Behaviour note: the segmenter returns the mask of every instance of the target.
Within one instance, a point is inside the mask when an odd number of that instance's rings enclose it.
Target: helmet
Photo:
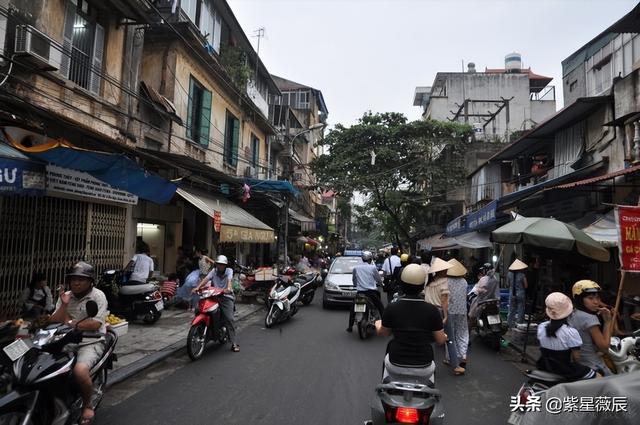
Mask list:
[[[69,278],[74,276],[79,277],[89,278],[93,283],[94,279],[94,270],[93,266],[83,261],[80,261],[70,268],[68,272],[65,276],[65,279],[69,279]]]
[[[372,260],[373,256],[371,252],[369,251],[363,251],[361,257],[363,261],[368,262]]]
[[[424,285],[426,278],[426,273],[424,269],[420,265],[416,264],[410,264],[403,268],[401,275],[400,280],[404,283],[411,285]]]
[[[480,267],[480,271],[485,272],[490,271],[488,270],[493,270],[494,267],[493,266],[491,263],[485,263]]]
[[[574,298],[586,294],[599,293],[601,290],[600,286],[596,282],[589,280],[580,280],[575,283],[572,288],[572,294]]]
[[[228,260],[226,256],[224,255],[218,255],[216,258],[215,263],[217,264],[221,264],[228,265]]]
[[[405,253],[400,256],[400,261],[403,262],[408,262],[409,258],[409,255]]]

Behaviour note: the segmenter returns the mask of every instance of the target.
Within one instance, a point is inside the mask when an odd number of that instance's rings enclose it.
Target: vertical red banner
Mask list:
[[[221,226],[221,212],[219,211],[214,211],[214,215],[213,219],[214,229],[215,232],[220,232]]]
[[[618,243],[621,267],[621,271],[640,272],[640,207],[626,206],[618,206],[616,209],[616,222],[618,233]]]

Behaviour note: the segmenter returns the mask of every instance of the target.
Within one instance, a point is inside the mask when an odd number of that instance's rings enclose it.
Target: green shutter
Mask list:
[[[239,135],[239,120],[233,117],[233,137],[232,141],[231,162],[231,166],[236,166],[238,162],[238,157]]]
[[[201,117],[200,122],[199,143],[204,146],[207,147],[209,143],[209,138],[211,119],[211,114],[212,92],[203,89],[202,100]]]
[[[190,83],[188,99],[187,116],[187,138],[193,140],[192,130],[193,124],[193,111],[192,111],[194,103],[195,87],[195,83],[193,78],[190,78]]]

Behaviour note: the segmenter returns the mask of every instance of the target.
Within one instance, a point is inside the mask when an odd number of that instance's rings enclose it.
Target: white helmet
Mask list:
[[[217,264],[221,264],[228,265],[228,260],[226,256],[224,255],[218,255],[216,258],[215,263]]]
[[[368,262],[372,260],[373,256],[371,252],[369,251],[363,251],[361,257],[364,262]]]
[[[426,274],[425,270],[420,265],[416,264],[410,264],[405,266],[401,274],[400,280],[404,283],[411,285],[416,285],[416,286],[425,284]]]

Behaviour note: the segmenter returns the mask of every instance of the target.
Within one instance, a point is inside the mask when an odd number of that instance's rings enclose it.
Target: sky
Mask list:
[[[348,126],[354,124],[366,111],[381,112],[401,112],[410,120],[420,119],[420,108],[412,106],[415,86],[431,86],[437,72],[457,72],[462,70],[462,63],[475,62],[477,71],[504,67],[504,55],[515,51],[521,54],[524,68],[531,67],[534,72],[554,78],[551,84],[556,86],[557,110],[562,107],[562,79],[561,62],[637,5],[637,0],[382,0],[227,0],[238,20],[256,49],[257,37],[251,37],[262,26],[266,34],[261,38],[259,54],[270,73],[322,90],[329,112],[328,120],[330,127],[338,123]]]

